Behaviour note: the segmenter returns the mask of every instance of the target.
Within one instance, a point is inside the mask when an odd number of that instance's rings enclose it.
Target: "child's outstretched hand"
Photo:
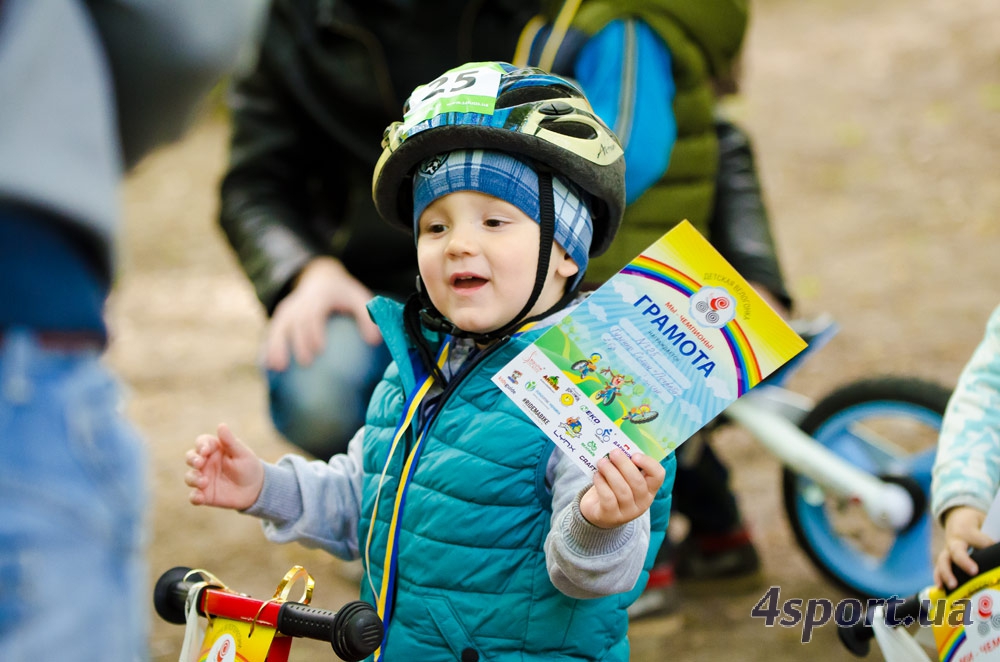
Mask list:
[[[657,462],[648,456],[638,453],[633,454],[631,460],[622,450],[614,449],[607,458],[603,458],[597,463],[598,470],[594,473],[593,486],[583,496],[580,503],[581,512],[585,519],[595,526],[607,529],[622,525],[639,517],[649,508],[665,478],[665,469]]]
[[[263,486],[264,470],[260,460],[252,450],[236,438],[225,424],[219,424],[216,436],[204,434],[196,438],[195,447],[186,453],[186,463],[190,468],[185,475],[185,483],[193,488],[189,496],[190,503],[197,505],[209,505],[240,510],[250,507],[257,499]]]
[[[992,545],[994,541],[980,530],[986,514],[975,508],[967,506],[956,506],[945,513],[945,545],[938,557],[934,572],[935,583],[939,587],[956,588],[957,581],[952,570],[952,563],[963,569],[971,576],[978,574],[978,566],[968,553],[968,547],[980,548]]]

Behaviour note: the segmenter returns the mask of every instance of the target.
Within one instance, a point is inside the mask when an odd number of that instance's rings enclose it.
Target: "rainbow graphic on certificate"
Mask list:
[[[741,327],[739,320],[733,319],[719,329],[731,351],[738,378],[738,395],[741,395],[761,381],[761,372],[754,351]],[[641,254],[638,258],[624,268],[620,273],[645,278],[671,288],[689,298],[702,288],[702,284],[675,268]]]

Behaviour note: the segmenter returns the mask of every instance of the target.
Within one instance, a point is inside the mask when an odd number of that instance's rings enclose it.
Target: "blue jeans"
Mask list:
[[[134,660],[147,658],[149,601],[145,587],[148,580],[144,558],[144,515],[147,501],[145,447],[121,415],[118,385],[101,361],[99,350],[57,351],[40,346],[29,332],[7,330],[0,341],[0,660],[58,659],[63,660]]]
[[[349,441],[364,422],[370,396],[391,360],[388,350],[383,343],[376,347],[370,346],[361,338],[353,318],[346,316],[333,316],[328,320],[325,350],[308,367],[302,367],[293,361],[288,369],[282,372],[268,371],[270,410],[275,427],[290,442],[316,457],[324,460],[346,450]]]

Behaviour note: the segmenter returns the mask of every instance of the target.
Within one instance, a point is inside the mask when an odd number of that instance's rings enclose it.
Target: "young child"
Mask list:
[[[945,528],[945,544],[938,557],[934,573],[937,586],[953,589],[958,585],[952,569],[953,562],[971,575],[978,574],[978,567],[968,554],[969,547],[980,548],[991,545],[994,541],[981,531],[985,516],[1000,487],[1000,307],[996,307],[989,319],[984,338],[963,371],[945,414],[933,471],[932,494],[932,511]]]
[[[589,258],[605,250],[618,228],[624,203],[623,155],[615,135],[596,117],[580,90],[562,78],[501,63],[481,63],[450,71],[410,97],[407,116],[387,129],[372,186],[378,211],[388,222],[414,232],[420,273],[418,292],[404,305],[377,298],[368,307],[395,359],[372,396],[365,427],[352,439],[347,452],[324,463],[287,455],[274,465],[263,463],[222,424],[216,436],[201,435],[187,455],[190,502],[237,509],[262,518],[268,539],[323,548],[343,559],[364,559],[363,598],[375,604],[387,627],[379,660],[628,660],[627,607],[642,589],[666,527],[675,462],[615,452],[600,461],[593,477],[584,474],[489,380],[573,302]],[[466,87],[476,91],[476,104],[465,106],[460,94]]]

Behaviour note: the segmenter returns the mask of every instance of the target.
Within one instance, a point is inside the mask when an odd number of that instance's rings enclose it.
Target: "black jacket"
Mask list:
[[[288,291],[293,280],[310,259],[323,254],[337,256],[350,272],[373,291],[401,297],[412,291],[416,272],[413,238],[393,229],[378,217],[371,199],[371,178],[385,127],[401,116],[403,103],[412,90],[446,70],[468,61],[512,59],[521,28],[538,10],[538,2],[518,0],[434,0],[274,0],[256,69],[235,83],[230,97],[233,130],[229,166],[221,186],[220,223],[269,314]]]
[[[793,301],[786,287],[777,254],[750,140],[740,127],[720,117],[715,120],[715,128],[719,143],[719,169],[717,173],[712,215],[709,224],[709,234],[712,244],[742,276],[765,287],[790,310],[793,306]]]

